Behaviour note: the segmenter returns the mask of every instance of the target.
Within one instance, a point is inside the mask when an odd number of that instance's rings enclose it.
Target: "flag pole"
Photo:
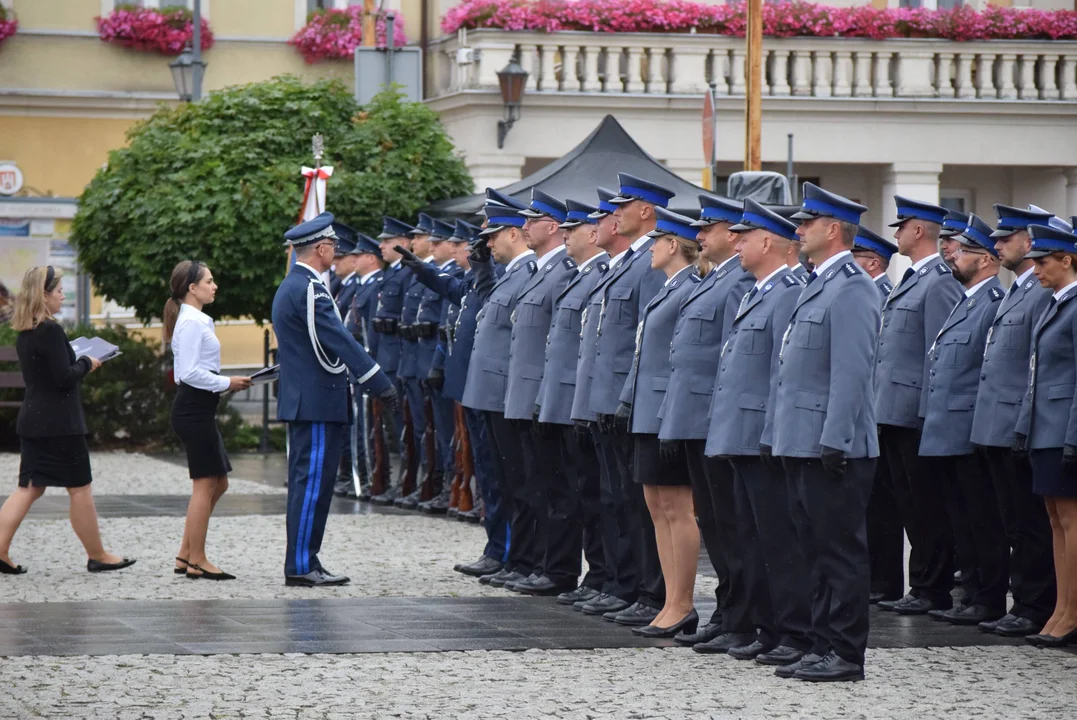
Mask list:
[[[744,171],[761,171],[761,124],[762,120],[761,105],[762,65],[762,0],[748,0],[747,5],[748,14],[746,39],[747,43],[746,84],[746,138]]]

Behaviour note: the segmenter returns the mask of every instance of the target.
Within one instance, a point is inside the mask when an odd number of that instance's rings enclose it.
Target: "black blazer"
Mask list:
[[[77,360],[62,327],[54,321],[44,321],[33,329],[20,332],[15,342],[20,366],[26,387],[24,400],[17,419],[17,433],[24,437],[45,437],[87,435],[87,430],[78,385],[91,368],[90,358],[83,357]]]

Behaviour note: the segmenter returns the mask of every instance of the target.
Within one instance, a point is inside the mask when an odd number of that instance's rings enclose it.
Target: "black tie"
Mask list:
[[[816,272],[812,271],[807,278],[806,285],[809,285],[816,280],[818,276]]]
[[[746,305],[750,304],[752,300],[758,292],[758,287],[753,286],[748,295],[745,304]]]
[[[1017,281],[1015,280],[1012,284],[1009,291],[1009,295],[1010,295],[1014,294],[1017,290],[1019,286]]]
[[[899,284],[899,287],[905,284],[905,282],[909,280],[915,273],[914,269],[910,267],[905,271]]]

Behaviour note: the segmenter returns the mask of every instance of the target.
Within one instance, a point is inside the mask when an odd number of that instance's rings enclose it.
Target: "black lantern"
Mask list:
[[[189,44],[175,60],[169,64],[177,94],[184,101],[190,101],[195,98],[196,81],[200,85],[201,75],[207,65],[200,58],[196,59],[192,49]]]
[[[518,57],[514,55],[507,65],[497,73],[501,94],[505,109],[505,119],[498,121],[498,145],[499,149],[503,148],[505,138],[515,122],[519,118],[523,95],[529,73],[522,68],[518,61]]]

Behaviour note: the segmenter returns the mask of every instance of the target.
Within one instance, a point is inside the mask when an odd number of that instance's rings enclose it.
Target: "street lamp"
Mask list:
[[[518,61],[518,57],[514,55],[503,69],[497,73],[502,98],[506,112],[505,119],[498,121],[498,145],[499,149],[503,148],[505,139],[509,131],[517,119],[519,119],[524,91],[529,73],[522,68]]]
[[[173,78],[175,89],[181,100],[190,101],[195,98],[195,77],[196,67],[200,75],[207,65],[203,61],[195,59],[191,46],[188,45],[176,59],[169,65]]]

